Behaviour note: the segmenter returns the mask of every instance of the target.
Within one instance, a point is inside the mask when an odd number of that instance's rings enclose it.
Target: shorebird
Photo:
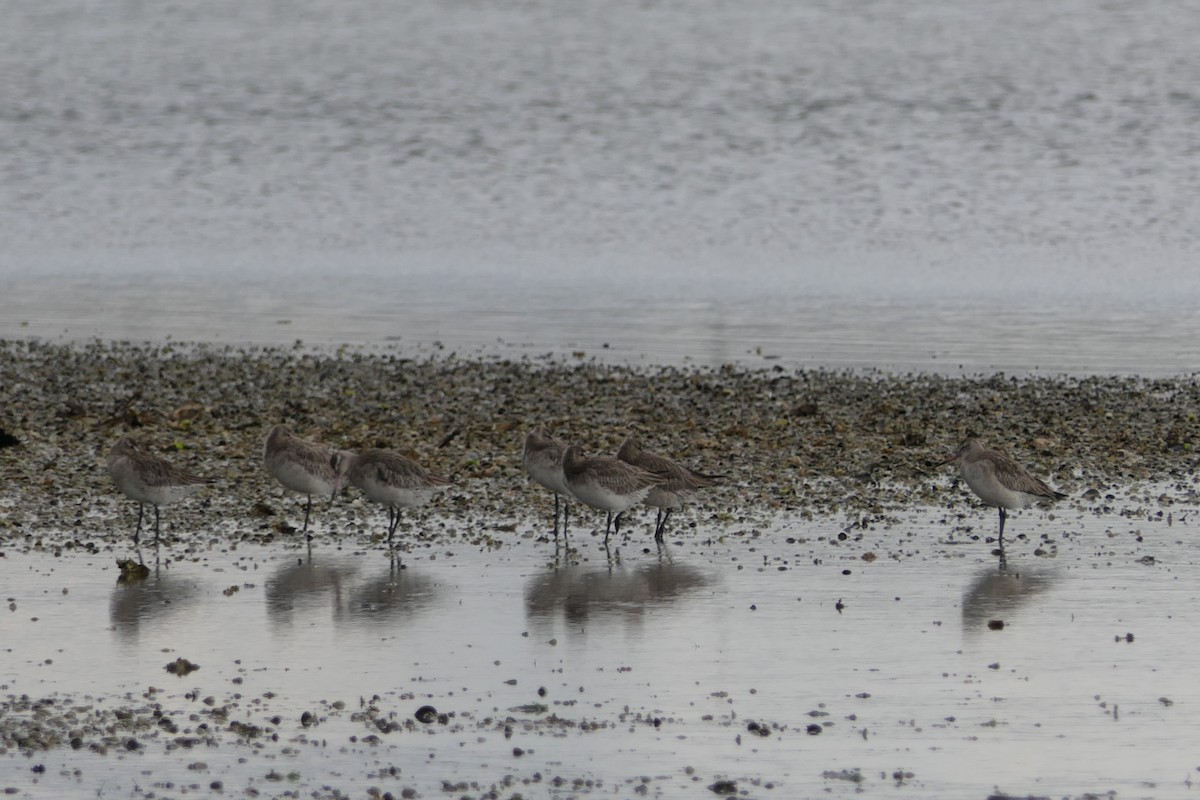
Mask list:
[[[210,481],[206,478],[175,466],[166,460],[150,454],[140,449],[132,437],[123,435],[112,447],[107,457],[107,469],[118,489],[129,498],[139,503],[139,514],[134,537],[135,546],[139,542],[145,504],[149,503],[154,507],[155,519],[155,543],[158,544],[160,523],[159,506],[174,502],[190,495]]]
[[[269,431],[264,448],[264,464],[272,476],[288,490],[308,495],[302,532],[307,532],[314,494],[330,495],[331,501],[341,486],[342,476],[333,466],[337,452],[329,447],[295,436],[287,426],[278,423]]]
[[[714,485],[720,476],[706,475],[687,468],[665,457],[644,450],[636,436],[625,440],[617,454],[618,459],[654,474],[663,479],[661,483],[651,488],[646,497],[645,504],[656,508],[655,540],[661,542],[667,520],[674,509],[681,507],[686,497],[696,490]]]
[[[956,451],[946,456],[942,463],[957,462],[960,474],[970,488],[985,504],[997,507],[999,511],[999,542],[1002,549],[1004,528],[1008,509],[1018,510],[1029,506],[1036,502],[1059,500],[1068,496],[1054,490],[1004,453],[987,448],[975,438],[967,438]]]
[[[338,473],[346,477],[349,483],[362,490],[370,500],[386,506],[389,512],[388,541],[390,546],[400,519],[400,508],[420,506],[428,501],[440,490],[453,483],[448,479],[431,475],[415,461],[399,453],[381,449],[369,449],[359,453],[340,453],[334,458]]]
[[[554,521],[554,533],[557,541],[560,496],[562,496],[563,535],[566,536],[568,509],[566,499],[572,495],[565,482],[562,463],[566,446],[564,442],[548,434],[541,427],[528,432],[524,442],[523,465],[528,474],[535,482],[552,491],[555,498]]]
[[[615,530],[619,534],[620,521],[625,511],[645,499],[651,489],[664,482],[659,476],[615,458],[606,456],[584,456],[577,445],[570,445],[563,454],[563,469],[565,485],[576,499],[593,508],[608,512],[604,542],[607,547],[610,531],[614,527],[615,512]]]

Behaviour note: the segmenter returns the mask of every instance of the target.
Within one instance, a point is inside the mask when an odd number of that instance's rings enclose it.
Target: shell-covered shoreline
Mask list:
[[[247,533],[280,530],[298,508],[261,469],[262,440],[272,423],[287,422],[300,434],[349,450],[382,445],[405,452],[458,485],[428,513],[466,517],[474,525],[503,531],[540,517],[550,504],[549,495],[526,480],[520,461],[522,437],[539,424],[590,452],[614,452],[626,435],[637,434],[648,447],[698,469],[725,474],[725,485],[697,496],[695,507],[725,522],[775,510],[816,514],[881,515],[914,504],[953,506],[968,499],[936,459],[970,433],[1005,451],[1076,501],[1096,500],[1115,487],[1192,477],[1200,411],[1200,386],[1194,376],[1175,378],[892,375],[857,372],[625,367],[593,363],[584,357],[499,360],[346,348],[326,353],[304,348],[244,348],[208,345],[103,343],[65,344],[12,339],[0,343],[0,427],[19,443],[0,449],[0,534],[2,538],[125,535],[133,519],[102,467],[104,453],[122,433],[132,433],[144,447],[218,481],[202,503],[186,502],[163,513],[173,530],[187,529],[201,513],[250,522]]]

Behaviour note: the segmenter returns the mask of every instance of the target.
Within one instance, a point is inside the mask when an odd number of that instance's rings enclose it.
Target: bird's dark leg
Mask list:
[[[155,545],[158,546],[160,534],[160,518],[158,505],[154,505],[155,519]]]
[[[556,543],[557,542],[559,531],[558,525],[560,500],[559,494],[556,492],[554,495],[555,500],[554,519],[554,526],[553,530]]]
[[[1003,541],[1004,529],[1006,518],[1006,511],[1003,507],[999,507],[999,541],[1001,549],[1003,548]]]
[[[138,545],[140,537],[140,531],[143,521],[144,507],[144,503],[139,503],[139,514],[135,530],[134,541],[135,547]]]
[[[562,537],[563,546],[569,549],[568,532],[569,502],[564,498],[562,501],[563,514]]]
[[[663,540],[663,536],[667,522],[672,511],[672,508],[667,508],[663,514],[661,522],[657,525],[655,537],[656,541],[660,542]]]
[[[310,515],[312,503],[312,494],[307,495],[307,499],[304,522],[303,524],[302,531],[306,533],[308,529]]]
[[[393,537],[399,521],[399,511],[391,506],[388,507],[389,516],[388,539],[387,538],[389,549],[392,545]]]
[[[659,539],[661,532],[663,509],[659,507],[656,511],[656,518],[654,530],[654,536],[656,540]]]

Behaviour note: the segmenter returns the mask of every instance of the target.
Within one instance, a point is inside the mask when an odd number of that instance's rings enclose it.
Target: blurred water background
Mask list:
[[[1200,181],[1200,3],[841,0],[625,0],[567,3],[533,0],[58,1],[10,0],[0,32],[0,335],[373,346],[624,361],[631,363],[876,368],[893,371],[1185,374],[1200,364],[1200,279],[1195,261]]]

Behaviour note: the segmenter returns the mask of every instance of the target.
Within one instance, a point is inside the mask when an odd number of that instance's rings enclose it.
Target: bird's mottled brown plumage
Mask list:
[[[688,495],[697,490],[715,485],[720,477],[705,474],[689,469],[666,457],[644,450],[636,437],[628,437],[617,453],[618,459],[652,473],[662,478],[662,482],[651,489],[644,503],[659,509],[655,529],[655,540],[661,540],[668,519],[672,510],[681,506]]]
[[[608,512],[605,540],[606,544],[615,517],[616,529],[619,534],[620,519],[624,512],[644,499],[652,488],[662,483],[664,479],[646,470],[609,456],[585,456],[577,445],[570,445],[563,455],[563,469],[565,485],[577,499],[594,508]]]
[[[535,482],[555,493],[554,530],[557,542],[559,509],[560,501],[563,506],[563,531],[565,537],[568,513],[565,498],[570,497],[571,493],[565,482],[562,465],[566,444],[539,427],[532,430],[525,437],[522,462],[526,471]]]
[[[334,496],[341,485],[341,478],[333,464],[337,452],[327,446],[298,437],[286,425],[276,424],[270,431],[264,445],[264,464],[271,475],[287,489],[307,495],[303,532],[307,532],[311,510],[313,494],[318,494]]]
[[[1004,526],[1007,515],[1006,510],[1023,508],[1042,500],[1052,501],[1066,498],[1065,494],[1055,491],[1006,454],[986,447],[975,438],[967,438],[955,452],[945,458],[944,463],[957,462],[961,477],[978,497],[985,503],[998,508],[1000,518],[999,539],[1002,547]]]
[[[617,455],[618,459],[658,475],[664,481],[655,487],[656,491],[663,492],[682,493],[712,486],[717,483],[719,476],[707,475],[685,467],[670,459],[643,449],[638,439],[630,436],[622,445]]]
[[[155,509],[155,540],[159,538],[159,506],[169,504],[189,495],[211,481],[204,477],[176,466],[164,459],[143,451],[131,436],[123,436],[111,447],[106,460],[106,467],[116,486],[123,494],[139,503],[139,515],[134,538],[136,544],[139,539],[145,504],[150,503]]]
[[[362,490],[371,501],[387,506],[389,514],[388,540],[390,544],[399,521],[399,508],[423,505],[439,490],[454,483],[449,479],[431,474],[414,460],[394,451],[381,449],[368,449],[357,454],[341,453],[335,457],[335,467],[339,473],[344,474],[350,484]]]

